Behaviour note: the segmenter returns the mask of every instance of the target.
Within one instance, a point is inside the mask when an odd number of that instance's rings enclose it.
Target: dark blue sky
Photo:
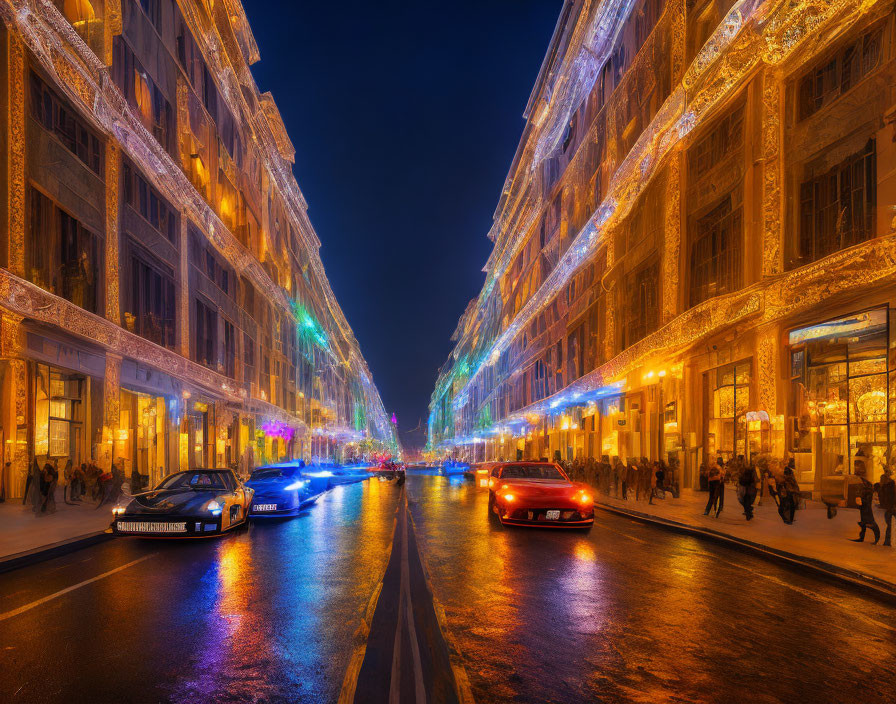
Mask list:
[[[322,243],[321,255],[334,291],[358,339],[388,411],[397,413],[404,444],[420,442],[407,432],[426,420],[428,400],[439,368],[452,348],[449,338],[469,299],[477,294],[485,277],[481,270],[492,247],[487,237],[498,197],[524,125],[522,115],[562,5],[562,0],[345,0],[332,2],[243,0],[262,58],[252,71],[262,91],[272,91],[297,151],[294,173],[309,204],[309,215]]]

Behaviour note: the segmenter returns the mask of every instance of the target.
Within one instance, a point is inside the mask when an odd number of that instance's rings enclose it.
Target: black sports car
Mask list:
[[[205,537],[219,535],[246,523],[254,491],[244,486],[230,469],[195,469],[168,475],[154,490],[134,495],[127,503],[114,507],[112,528],[115,534],[160,537]]]

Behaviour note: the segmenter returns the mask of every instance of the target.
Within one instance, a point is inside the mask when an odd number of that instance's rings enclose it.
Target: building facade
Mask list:
[[[0,440],[7,465],[0,478],[7,496],[21,496],[31,459],[118,464],[128,476],[135,469],[152,481],[180,468],[237,466],[287,458],[343,458],[398,446],[360,349],[327,281],[305,201],[291,171],[295,152],[271,95],[258,90],[248,67],[260,58],[240,0],[3,0],[0,4],[0,62],[3,70],[0,222]]]
[[[896,443],[896,290],[893,275],[896,270],[896,130],[896,27],[893,2],[740,0],[567,0],[526,111],[526,127],[496,210],[485,285],[459,321],[452,354],[440,372],[430,407],[430,448],[470,458],[641,456],[679,460],[684,486],[696,486],[700,464],[708,457],[794,456],[800,485],[820,492],[825,477],[851,471],[856,456],[869,456],[873,477],[889,459]]]

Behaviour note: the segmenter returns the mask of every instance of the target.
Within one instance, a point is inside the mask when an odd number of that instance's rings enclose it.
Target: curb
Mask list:
[[[113,534],[101,530],[54,543],[0,558],[0,573],[6,572],[47,560],[114,538]]]
[[[619,507],[596,501],[594,506],[602,510],[684,534],[693,535],[732,547],[742,549],[774,562],[782,563],[792,567],[803,568],[822,576],[868,592],[874,596],[896,603],[896,584],[880,578],[820,560],[785,551],[718,531]]]

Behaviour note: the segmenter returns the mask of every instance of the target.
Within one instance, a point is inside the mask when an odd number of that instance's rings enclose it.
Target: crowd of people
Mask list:
[[[708,493],[704,516],[720,517],[725,507],[725,489],[732,485],[746,521],[754,520],[754,506],[773,501],[781,520],[788,525],[793,525],[798,510],[811,495],[811,491],[803,491],[795,477],[795,459],[782,460],[765,454],[747,462],[742,454],[727,461],[720,456],[704,462],[699,469],[699,488]],[[571,462],[561,460],[558,452],[554,458],[574,481],[585,482],[604,495],[626,501],[646,501],[652,505],[655,499],[680,496],[678,460],[649,460],[645,457],[622,460],[618,457],[578,458]],[[893,523],[896,519],[896,483],[893,478],[896,468],[896,458],[883,471],[878,482],[874,483],[868,478],[866,461],[861,454],[854,459],[853,473],[858,481],[855,503],[859,510],[859,535],[854,541],[863,542],[868,530],[874,535],[874,545],[880,541],[881,530],[874,515],[873,507],[875,494],[884,513],[885,530],[882,545],[891,547]]]
[[[57,490],[61,483],[63,503],[74,505],[87,501],[95,502],[97,507],[117,501],[121,494],[125,479],[125,473],[114,463],[107,472],[93,462],[76,464],[69,458],[60,473],[58,458],[47,458],[42,467],[35,456],[29,467],[22,504],[30,506],[36,516],[44,516],[57,512]]]
[[[655,498],[663,498],[668,493],[675,497],[679,496],[678,464],[675,459],[668,463],[664,460],[651,461],[643,457],[639,459],[630,458],[625,463],[615,456],[611,460],[608,455],[603,455],[598,461],[590,457],[586,459],[577,458],[572,462],[561,462],[572,480],[587,483],[603,494],[626,500],[646,500],[651,504]]]

